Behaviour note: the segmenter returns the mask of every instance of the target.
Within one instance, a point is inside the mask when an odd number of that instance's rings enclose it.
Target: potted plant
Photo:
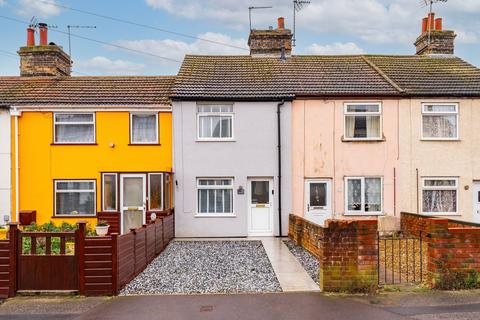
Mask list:
[[[100,220],[96,223],[95,228],[95,230],[98,236],[103,236],[107,235],[109,227],[109,226],[108,222],[101,220]]]

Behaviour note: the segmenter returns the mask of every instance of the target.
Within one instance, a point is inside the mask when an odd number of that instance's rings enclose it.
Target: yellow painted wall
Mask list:
[[[37,210],[37,223],[41,224],[51,220],[59,224],[65,221],[73,224],[78,220],[96,221],[95,219],[73,218],[53,218],[54,208],[54,179],[96,179],[97,198],[96,207],[97,212],[102,210],[101,205],[101,172],[172,172],[172,117],[171,112],[159,112],[159,139],[160,145],[142,146],[130,146],[129,112],[96,112],[96,145],[52,145],[53,137],[53,112],[23,112],[19,120],[19,210]],[[11,200],[15,206],[15,189]],[[15,138],[12,130],[12,147]],[[113,143],[115,147],[109,147]]]

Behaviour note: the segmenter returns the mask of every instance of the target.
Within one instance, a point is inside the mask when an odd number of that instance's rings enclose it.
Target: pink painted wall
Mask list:
[[[398,128],[398,112],[399,100],[394,100],[364,99],[360,100],[294,100],[292,114],[293,186],[293,213],[304,216],[304,198],[305,180],[313,178],[332,178],[333,218],[340,218],[344,217],[344,178],[348,176],[383,176],[383,210],[386,215],[394,215],[394,169],[398,162],[399,139]],[[342,140],[344,132],[344,102],[382,102],[382,121],[384,141],[366,142],[347,142]]]

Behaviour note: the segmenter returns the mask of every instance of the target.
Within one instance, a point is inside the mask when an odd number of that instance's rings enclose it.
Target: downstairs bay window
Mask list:
[[[96,216],[95,207],[96,191],[95,180],[57,180],[54,182],[55,186],[55,216],[71,216],[75,215],[88,216]]]
[[[382,214],[382,177],[347,177],[345,180],[345,211],[347,215],[377,215]]]
[[[458,178],[422,178],[422,212],[425,214],[430,214],[437,215],[441,214],[448,215],[453,215],[457,214],[458,192]]]
[[[215,179],[209,178],[201,178],[197,180],[197,195],[198,199],[197,212],[198,216],[206,215],[207,216],[229,216],[233,215],[233,179],[229,178],[219,178]]]

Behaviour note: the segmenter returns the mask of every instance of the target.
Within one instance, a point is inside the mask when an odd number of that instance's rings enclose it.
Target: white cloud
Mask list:
[[[123,40],[115,41],[114,44],[136,50],[150,53],[156,55],[165,57],[179,61],[182,60],[185,54],[201,54],[232,55],[247,54],[249,53],[246,39],[234,39],[227,35],[210,32],[198,35],[199,38],[209,41],[197,40],[190,43],[170,39],[162,40],[147,39],[141,40]],[[153,57],[156,64],[163,65],[172,65],[173,61]],[[221,43],[231,45],[229,46],[223,46],[216,43]]]
[[[298,38],[301,38],[302,31],[308,30],[318,34],[340,35],[347,35],[371,43],[395,43],[412,44],[420,32],[421,18],[427,14],[427,9],[416,0],[315,0],[304,9],[298,13],[297,26]],[[292,0],[264,0],[260,2],[251,0],[205,0],[201,1],[195,0],[145,0],[147,4],[154,9],[166,11],[170,14],[188,18],[214,22],[232,28],[248,30],[248,6],[255,5],[272,5],[274,9],[258,10],[253,11],[254,27],[265,28],[275,24],[275,18],[279,16],[285,16],[287,27],[291,27],[292,17]],[[479,26],[477,21],[480,10],[480,0],[450,0],[449,2],[436,4],[435,9],[444,18],[444,25],[448,28],[453,25],[460,25],[463,30],[478,30]]]
[[[60,8],[54,5],[56,0],[41,1],[33,0],[18,0],[20,8],[17,10],[19,14],[25,16],[29,17],[34,16],[45,18],[52,16],[60,15]]]
[[[332,55],[353,54],[361,54],[365,53],[363,49],[359,47],[355,43],[351,42],[343,43],[337,42],[332,44],[322,45],[315,43],[311,45],[307,48],[307,52],[312,54],[325,55]]]
[[[139,74],[146,65],[119,59],[117,60],[112,60],[106,57],[102,56],[97,56],[87,60],[81,61],[73,65],[81,69],[83,73],[84,72],[90,74],[98,74],[121,75],[132,75]]]

